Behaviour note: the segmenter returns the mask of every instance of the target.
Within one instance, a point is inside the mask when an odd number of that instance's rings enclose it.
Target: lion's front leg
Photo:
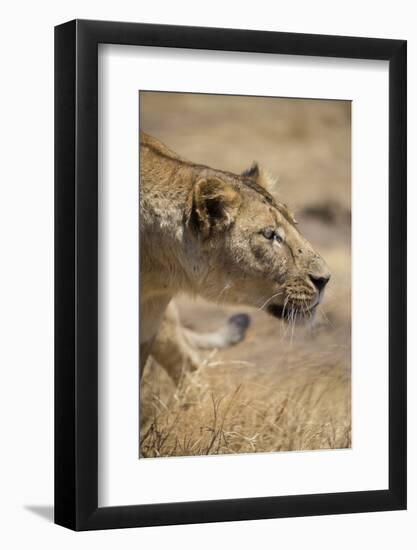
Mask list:
[[[140,380],[142,379],[143,373],[149,357],[150,357],[152,347],[153,347],[154,342],[155,338],[152,338],[152,339],[146,342],[140,344],[139,364],[139,368]]]
[[[158,333],[154,340],[153,344],[150,351],[151,355],[167,373],[176,385],[178,385],[184,373],[193,371],[197,369],[199,365],[199,358],[197,353],[189,344],[184,335],[184,330],[181,325],[175,305],[172,302],[168,307],[160,326]]]

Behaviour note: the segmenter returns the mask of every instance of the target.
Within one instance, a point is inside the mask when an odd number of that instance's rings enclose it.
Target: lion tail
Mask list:
[[[247,330],[250,325],[250,319],[249,315],[241,313],[231,316],[225,324],[218,329],[214,331],[203,333],[199,333],[183,327],[184,334],[190,344],[197,348],[202,349],[226,348],[236,344],[243,340]]]

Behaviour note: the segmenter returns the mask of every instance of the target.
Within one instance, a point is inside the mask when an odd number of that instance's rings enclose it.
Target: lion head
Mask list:
[[[200,278],[198,292],[210,300],[249,305],[264,309],[276,318],[295,322],[312,318],[317,307],[323,297],[325,287],[331,276],[325,262],[300,232],[293,215],[285,205],[274,198],[267,189],[271,177],[255,164],[240,176],[209,170],[199,174],[199,178],[193,187],[187,224],[203,253],[199,261],[205,262],[204,277]]]

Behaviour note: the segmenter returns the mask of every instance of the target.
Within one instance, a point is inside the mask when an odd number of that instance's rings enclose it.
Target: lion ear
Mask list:
[[[249,177],[255,180],[257,184],[261,186],[268,191],[271,192],[275,190],[277,181],[268,171],[261,166],[259,166],[257,162],[253,162],[250,168],[241,173],[242,176]]]
[[[195,232],[205,238],[209,237],[228,228],[233,222],[237,213],[241,200],[238,190],[228,183],[218,178],[202,178],[194,185],[192,199],[192,204],[190,220],[190,225]]]
[[[259,175],[259,167],[258,162],[254,161],[251,166],[251,167],[243,171],[241,175],[246,177],[250,177],[256,180],[258,179]]]

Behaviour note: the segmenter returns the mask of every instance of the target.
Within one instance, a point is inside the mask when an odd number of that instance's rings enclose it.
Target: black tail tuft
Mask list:
[[[239,313],[232,316],[228,319],[228,322],[240,328],[241,330],[246,331],[250,325],[251,320],[249,315],[243,313]]]
[[[228,320],[227,328],[228,326],[227,336],[228,344],[232,345],[236,344],[244,339],[247,330],[250,324],[250,319],[249,315],[242,313],[231,316]]]

